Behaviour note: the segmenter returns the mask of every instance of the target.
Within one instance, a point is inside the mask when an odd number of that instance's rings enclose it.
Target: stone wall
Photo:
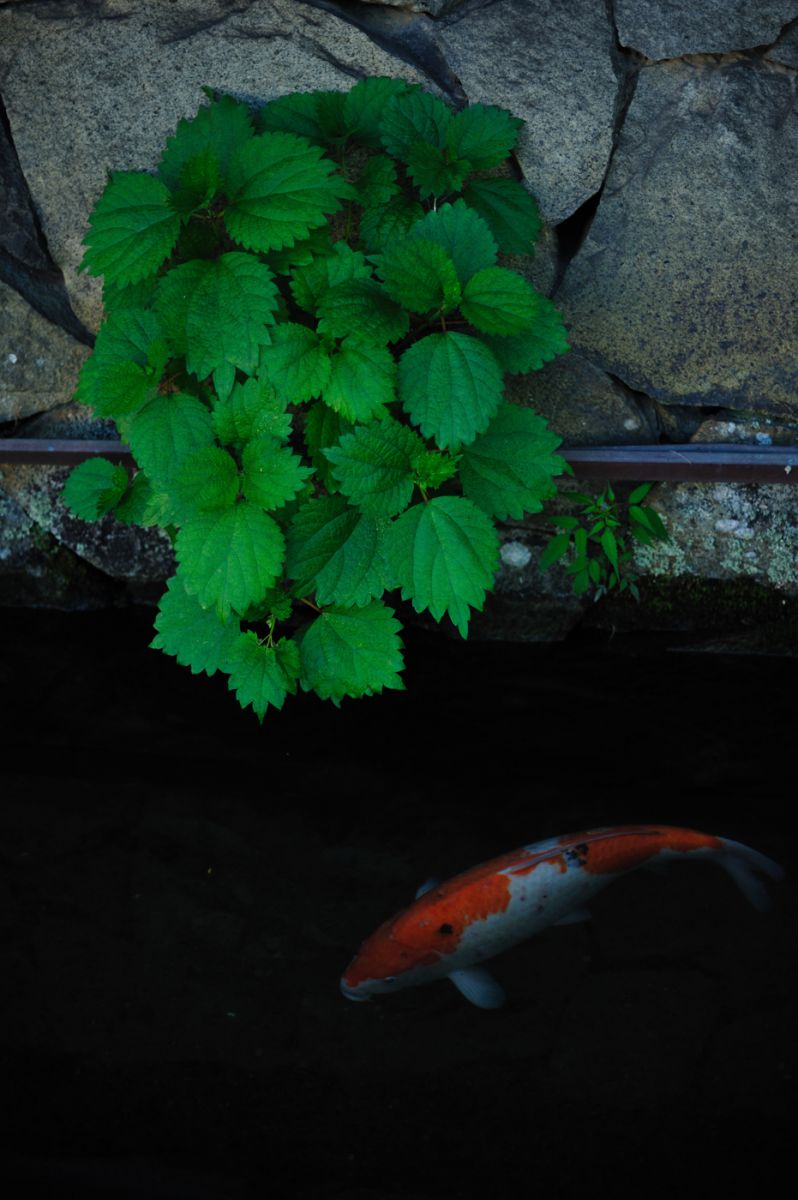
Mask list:
[[[503,105],[526,120],[517,160],[546,220],[532,275],[564,312],[573,350],[541,372],[511,384],[513,398],[536,406],[570,445],[698,441],[798,443],[798,119],[798,0],[376,0],[371,3],[292,0],[0,0],[0,419],[5,436],[99,436],[108,430],[69,403],[76,376],[101,317],[99,281],[77,273],[87,219],[110,169],[150,169],[178,120],[196,113],[202,84],[252,100],[312,88],[346,89],[368,73],[418,81],[457,105],[478,101]],[[86,606],[156,596],[170,567],[168,544],[158,535],[72,521],[55,500],[65,472],[57,468],[1,466],[0,602]],[[798,494],[789,486],[661,484],[651,496],[671,528],[673,543],[638,560],[658,600],[636,614],[601,604],[609,622],[679,623],[683,615],[665,616],[657,581],[748,583],[777,604],[798,597]],[[487,636],[556,637],[584,617],[586,602],[573,600],[563,576],[535,569],[545,534],[532,520],[507,529],[497,596],[477,627]]]

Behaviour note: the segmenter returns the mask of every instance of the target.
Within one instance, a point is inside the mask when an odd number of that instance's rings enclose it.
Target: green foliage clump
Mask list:
[[[534,370],[568,349],[556,307],[501,261],[501,255],[530,253],[541,225],[533,198],[503,169],[523,123],[500,108],[477,104],[455,113],[441,100],[397,79],[367,78],[347,92],[296,93],[254,111],[228,97],[214,99],[169,139],[156,173],[114,172],[92,214],[83,269],[104,277],[105,320],[79,382],[78,397],[100,415],[114,419],[139,468],[132,479],[106,461],[85,462],[71,474],[63,494],[74,514],[91,521],[112,511],[120,521],[164,527],[173,539],[178,566],[160,603],[154,645],[197,673],[225,672],[242,706],[251,705],[260,719],[299,687],[336,702],[401,687],[400,623],[383,597],[392,591],[438,620],[448,617],[465,637],[472,609],[481,610],[499,560],[495,520],[540,511],[565,463],[554,453],[560,441],[534,412],[503,399],[503,375]]]
[[[541,556],[539,567],[544,569],[572,552],[566,570],[572,577],[572,587],[575,594],[581,595],[593,588],[593,600],[598,601],[609,591],[617,587],[620,593],[628,589],[636,602],[640,599],[636,573],[631,566],[632,554],[626,543],[626,532],[642,544],[651,545],[655,540],[668,541],[669,535],[659,514],[643,502],[653,485],[648,483],[636,487],[625,501],[617,497],[611,485],[598,495],[593,497],[577,492],[564,493],[565,498],[581,507],[579,516],[551,516],[548,521],[561,530],[550,539]]]

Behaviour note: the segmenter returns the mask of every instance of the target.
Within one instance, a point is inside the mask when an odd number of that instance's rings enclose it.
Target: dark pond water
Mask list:
[[[776,658],[717,657],[673,650],[678,640],[584,635],[552,649],[456,642],[417,631],[408,637],[407,691],[334,708],[304,696],[259,724],[238,709],[221,680],[197,678],[148,646],[152,614],[128,610],[85,614],[4,611],[0,916],[2,980],[3,1171],[19,1195],[158,1198],[263,1196],[412,1200],[546,1190],[548,1196],[706,1184],[714,1194],[750,1178],[765,1195],[794,1140],[795,923],[791,837],[796,790],[795,661]],[[495,961],[510,1003],[498,1013],[473,1009],[446,981],[364,1006],[341,998],[338,977],[361,939],[406,902],[428,876],[444,877],[525,842],[588,827],[659,821],[725,834],[770,854],[789,869],[768,915],[753,911],[725,874],[711,865],[680,864],[661,877],[637,871],[597,897],[591,923],[552,929]]]

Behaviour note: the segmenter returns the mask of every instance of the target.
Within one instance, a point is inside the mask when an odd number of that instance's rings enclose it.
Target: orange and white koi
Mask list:
[[[448,977],[468,1000],[482,1008],[499,1008],[506,999],[502,988],[479,964],[548,927],[589,918],[584,906],[596,893],[621,876],[636,869],[678,860],[710,860],[722,865],[754,907],[764,911],[769,905],[767,891],[757,872],[776,880],[783,878],[782,867],[749,846],[724,838],[677,827],[642,825],[598,829],[534,843],[493,859],[441,883],[432,881],[420,888],[413,903],[380,926],[361,946],[340,980],[343,995],[357,1001]]]

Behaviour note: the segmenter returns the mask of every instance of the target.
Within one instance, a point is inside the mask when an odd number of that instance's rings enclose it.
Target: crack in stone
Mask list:
[[[636,51],[624,48],[620,43],[615,16],[614,0],[605,0],[607,18],[613,37],[612,64],[619,84],[614,107],[610,149],[601,183],[594,193],[585,200],[575,212],[555,226],[558,242],[558,265],[556,277],[552,289],[552,296],[556,296],[571,262],[577,254],[588,235],[596,215],[610,174],[624,124],[635,93],[640,70],[647,60]]]
[[[247,2],[234,8],[230,8],[217,17],[190,23],[174,30],[172,34],[161,39],[161,44],[168,45],[179,43],[188,40],[197,35],[223,24],[230,18],[247,11],[250,6]]]
[[[397,59],[413,67],[439,88],[459,108],[468,102],[459,80],[450,67],[433,32],[434,23],[429,14],[413,14],[396,9],[360,3],[355,0],[297,0],[304,6],[326,12],[351,25],[363,33],[377,46]]]
[[[18,229],[17,245],[13,242],[14,231],[9,219],[6,236],[0,240],[0,281],[15,291],[40,315],[85,345],[94,346],[94,337],[79,319],[72,308],[62,273],[50,254],[45,235],[26,179],[17,154],[10,124],[3,101],[0,96],[0,136],[4,152],[0,158],[2,191],[5,195],[3,206],[8,217],[14,203],[22,219],[22,228]]]

